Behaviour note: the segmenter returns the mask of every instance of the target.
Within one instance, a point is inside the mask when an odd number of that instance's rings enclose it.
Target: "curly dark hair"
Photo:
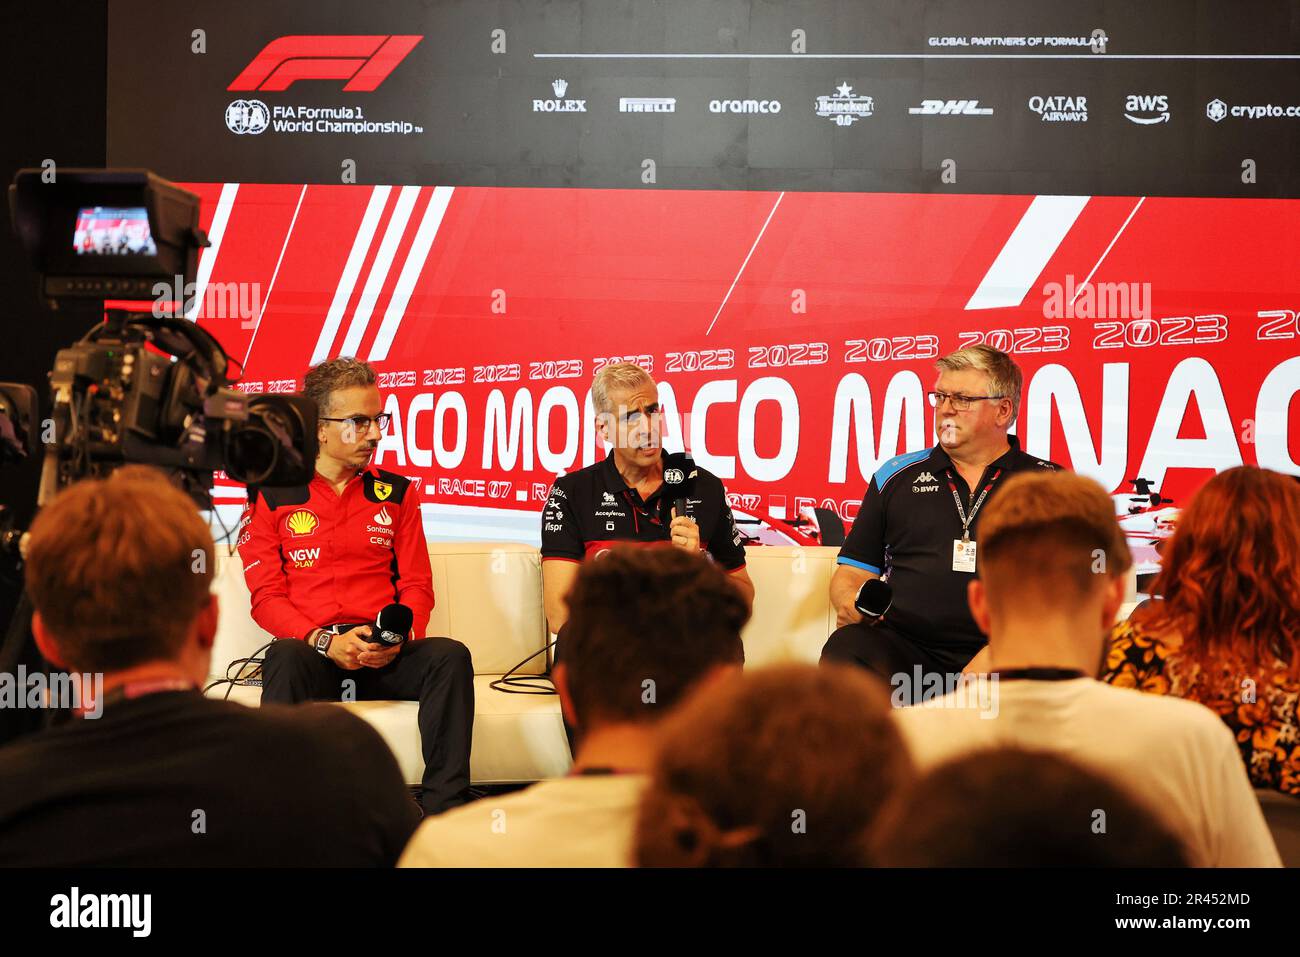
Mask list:
[[[310,369],[304,377],[303,393],[317,403],[319,413],[323,415],[331,413],[331,397],[334,392],[351,387],[374,385],[377,381],[377,373],[367,362],[354,357],[340,356],[320,363]]]

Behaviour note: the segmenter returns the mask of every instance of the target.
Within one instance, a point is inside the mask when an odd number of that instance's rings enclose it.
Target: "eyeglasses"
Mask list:
[[[932,407],[938,408],[946,401],[950,401],[954,410],[963,412],[970,410],[972,402],[986,400],[998,400],[1007,397],[1003,395],[971,396],[960,394],[953,394],[937,391],[931,391],[926,394]]]
[[[376,425],[381,433],[388,428],[392,417],[391,413],[383,412],[373,418],[363,415],[342,418],[318,417],[323,421],[350,423],[357,433],[363,435],[367,433],[372,422]]]

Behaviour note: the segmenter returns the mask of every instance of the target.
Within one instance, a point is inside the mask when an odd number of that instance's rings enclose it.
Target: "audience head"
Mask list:
[[[1081,637],[1096,644],[1087,651],[1090,662],[1099,662],[1105,636],[1123,602],[1132,556],[1115,516],[1113,501],[1096,481],[1070,472],[1045,471],[1012,475],[982,509],[978,533],[978,577],[969,584],[970,605],[976,622],[990,638],[990,647],[996,661],[999,636],[1009,625],[1061,619],[1079,622]]]
[[[1188,867],[1187,851],[1162,819],[1113,782],[1056,755],[1009,748],[979,751],[941,765],[897,791],[879,816],[871,840],[871,862],[878,866],[941,867]]]
[[[737,675],[696,692],[664,725],[657,764],[639,812],[635,856],[640,866],[855,866],[864,863],[866,839],[875,814],[889,793],[912,775],[911,760],[893,720],[886,690],[873,678],[853,667],[779,666]]]
[[[564,630],[563,656],[555,670],[555,683],[569,720],[585,733],[602,724],[637,724],[657,721],[695,685],[723,669],[739,667],[744,661],[740,633],[749,617],[749,606],[724,572],[706,558],[674,547],[615,546],[608,553],[581,566],[567,599],[570,615]]]
[[[217,622],[217,601],[211,590],[215,549],[212,535],[191,500],[157,471],[145,466],[125,466],[103,479],[85,479],[60,492],[33,522],[27,549],[26,583],[34,607],[33,632],[44,657],[71,671],[112,673],[159,661],[178,665],[198,683],[205,679]]]
[[[1289,476],[1251,466],[1241,466],[1221,472],[1200,488],[1179,517],[1175,532],[1162,553],[1161,570],[1151,589],[1162,598],[1145,606],[1138,622],[1150,627],[1171,629],[1182,638],[1179,656],[1205,666],[1214,661],[1217,667],[1242,668],[1255,675],[1269,669],[1276,658],[1287,662],[1293,678],[1300,678],[1300,529],[1300,485]]]

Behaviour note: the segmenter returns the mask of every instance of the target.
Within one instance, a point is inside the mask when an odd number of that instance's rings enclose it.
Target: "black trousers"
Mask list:
[[[561,650],[565,645],[564,637],[567,625],[567,621],[556,634],[556,640],[552,653],[551,666],[552,672],[556,664],[560,663],[561,657]],[[562,720],[570,751],[571,757],[576,757],[576,745],[577,739],[576,728],[569,721],[567,717],[562,714]]]
[[[942,676],[959,674],[983,645],[934,645],[921,642],[896,630],[886,620],[874,625],[863,622],[842,626],[832,634],[823,649],[820,661],[853,664],[864,668],[880,677],[893,691],[904,690],[903,700],[909,704],[915,703],[924,689],[925,675],[936,674]]]
[[[345,670],[301,640],[286,639],[273,642],[268,649],[263,668],[262,703],[296,703],[322,700],[341,701],[344,680],[355,680],[355,700],[418,700],[418,724],[425,767],[420,802],[427,816],[436,814],[467,802],[470,782],[470,755],[475,704],[471,655],[460,641],[440,637],[407,641],[395,659],[384,667]]]

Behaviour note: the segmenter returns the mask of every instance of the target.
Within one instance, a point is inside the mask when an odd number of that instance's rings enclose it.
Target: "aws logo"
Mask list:
[[[294,562],[294,568],[302,568],[313,567],[320,556],[320,547],[302,548],[291,550],[288,554],[289,559]]]
[[[311,511],[307,509],[298,509],[291,513],[286,521],[286,526],[293,537],[303,537],[311,535],[317,530],[319,523],[317,516]]]

